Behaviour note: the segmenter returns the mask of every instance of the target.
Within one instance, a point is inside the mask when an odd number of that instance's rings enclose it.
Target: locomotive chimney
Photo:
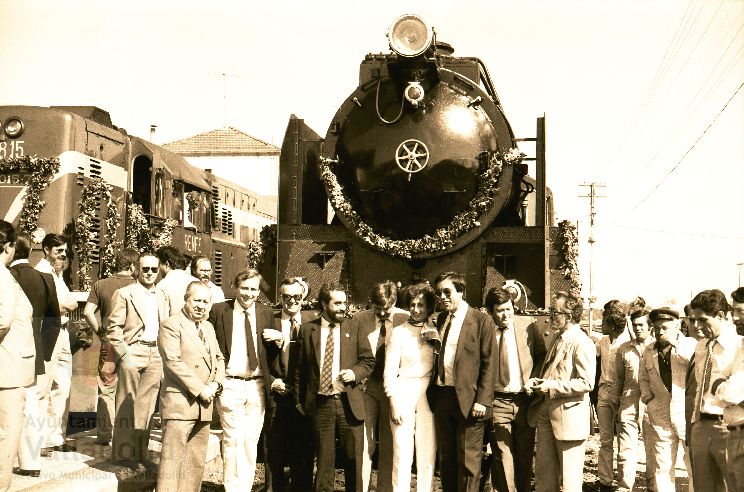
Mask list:
[[[158,125],[152,124],[150,125],[149,140],[151,142],[153,142],[155,133],[157,126]]]

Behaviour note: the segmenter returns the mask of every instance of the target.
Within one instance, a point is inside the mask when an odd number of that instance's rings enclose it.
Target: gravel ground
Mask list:
[[[599,447],[599,437],[596,433],[587,440],[586,449],[586,457],[584,469],[584,491],[594,491],[599,490],[597,482],[597,454]],[[220,470],[206,473],[202,487],[202,492],[215,492],[223,490],[222,484],[222,475]],[[645,460],[642,443],[639,441],[638,449],[641,454],[636,478],[635,491],[647,491],[645,476]],[[677,475],[676,492],[682,492],[687,491],[688,480],[682,464],[678,464]],[[263,479],[264,473],[263,464],[259,463],[257,467],[256,478],[252,491],[264,491]],[[343,471],[337,470],[334,490],[340,492],[344,490]],[[434,492],[441,492],[439,479],[435,477]],[[415,490],[415,476],[414,476],[411,490]],[[485,490],[490,491],[490,485]],[[219,470],[219,465],[215,468]]]

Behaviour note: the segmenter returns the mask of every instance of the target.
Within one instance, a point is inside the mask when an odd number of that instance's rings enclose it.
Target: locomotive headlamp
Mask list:
[[[4,131],[6,135],[10,138],[16,138],[20,136],[23,132],[24,128],[23,122],[17,117],[13,117],[6,121],[4,125]]]
[[[433,33],[421,18],[412,14],[407,14],[396,19],[391,26],[387,35],[390,47],[397,54],[404,57],[416,57],[421,55],[431,46],[433,38]]]

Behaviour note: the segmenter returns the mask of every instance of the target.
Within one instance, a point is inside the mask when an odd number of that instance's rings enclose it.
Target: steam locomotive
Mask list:
[[[353,302],[364,304],[371,284],[389,278],[406,284],[450,270],[465,273],[468,287],[465,298],[473,305],[481,305],[484,287],[508,284],[521,286],[519,307],[528,310],[548,307],[550,292],[571,287],[561,268],[561,252],[555,243],[559,228],[554,226],[552,194],[545,182],[545,117],[537,118],[536,138],[516,138],[509,124],[487,68],[478,57],[456,57],[452,46],[440,40],[418,15],[407,15],[398,18],[387,32],[391,53],[367,54],[360,64],[358,85],[340,105],[323,139],[294,114],[290,118],[281,151],[278,221],[277,279],[289,274],[305,276],[313,286],[332,280],[347,285]],[[535,141],[536,156],[529,160],[516,146],[519,141]],[[526,160],[536,161],[536,178],[529,177]]]

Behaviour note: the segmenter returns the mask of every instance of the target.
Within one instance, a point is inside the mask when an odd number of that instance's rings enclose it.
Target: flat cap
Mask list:
[[[658,308],[652,310],[649,315],[649,320],[653,322],[653,321],[666,319],[679,319],[680,317],[679,311],[671,307],[666,306]]]

